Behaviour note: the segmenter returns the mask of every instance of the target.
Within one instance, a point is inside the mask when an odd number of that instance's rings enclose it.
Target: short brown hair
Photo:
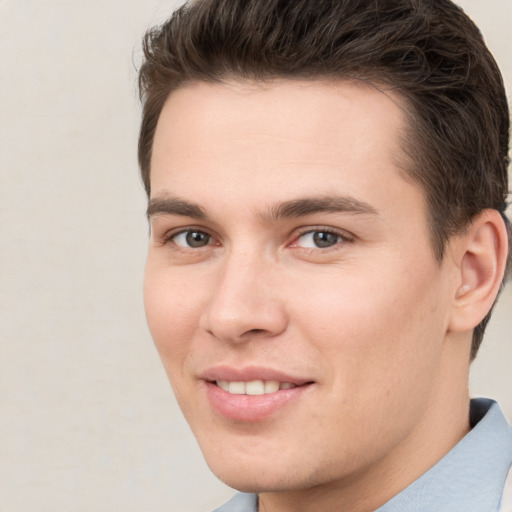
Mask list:
[[[443,258],[446,242],[450,237],[462,232],[477,214],[487,208],[499,210],[510,232],[510,224],[505,216],[508,182],[509,111],[501,74],[478,29],[462,10],[449,0],[194,0],[176,11],[166,23],[147,32],[143,42],[145,60],[140,68],[139,83],[143,112],[139,142],[139,162],[146,191],[150,195],[150,168],[153,139],[161,110],[170,93],[184,84],[197,81],[216,82],[234,78],[260,81],[281,78],[306,80],[331,79],[358,79],[393,88],[404,98],[408,108],[410,130],[403,148],[415,164],[406,172],[425,190],[433,250],[439,262]],[[472,358],[477,354],[490,312],[473,333]]]

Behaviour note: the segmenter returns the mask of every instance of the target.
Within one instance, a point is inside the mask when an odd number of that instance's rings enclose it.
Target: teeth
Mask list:
[[[264,385],[263,381],[259,380],[248,382],[245,385],[245,393],[248,395],[260,395],[264,394]]]
[[[229,393],[234,394],[246,394],[246,384],[243,382],[229,382],[229,390],[228,388]]]
[[[225,391],[229,391],[229,383],[228,381],[224,381],[220,380],[216,382],[219,387]]]
[[[277,381],[266,381],[264,385],[264,389],[265,393],[270,393],[278,391],[280,387],[280,383]]]
[[[258,380],[246,382],[240,381],[227,381],[219,380],[215,382],[220,388],[232,394],[243,394],[256,396],[276,392],[279,390],[288,390],[296,387],[296,385],[288,382],[281,382],[273,380],[266,381]]]

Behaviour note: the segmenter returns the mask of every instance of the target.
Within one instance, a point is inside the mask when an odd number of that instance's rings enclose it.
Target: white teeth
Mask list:
[[[246,383],[245,386],[245,393],[248,395],[260,395],[264,394],[264,385],[263,381],[259,380],[255,380],[257,381],[251,381]]]
[[[215,382],[220,388],[232,394],[241,394],[252,395],[254,396],[277,392],[279,390],[288,390],[296,387],[296,385],[291,383],[272,380],[267,381],[259,380],[246,382],[240,381],[229,381],[219,380]]]
[[[280,383],[277,381],[266,381],[264,385],[264,392],[266,393],[270,393],[278,391]]]
[[[217,385],[222,389],[225,391],[229,391],[229,383],[230,382],[226,381],[219,380],[218,382],[217,380]]]
[[[244,382],[229,382],[229,390],[228,388],[229,393],[234,394],[245,394],[246,390],[245,391],[246,385]]]

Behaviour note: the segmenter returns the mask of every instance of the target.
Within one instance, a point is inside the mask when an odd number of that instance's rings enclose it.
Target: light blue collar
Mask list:
[[[473,399],[471,403],[471,416],[474,427],[449,453],[427,472],[391,500],[374,512],[381,512],[493,512],[498,510],[507,473],[512,463],[512,430],[505,419],[497,403],[487,399]]]

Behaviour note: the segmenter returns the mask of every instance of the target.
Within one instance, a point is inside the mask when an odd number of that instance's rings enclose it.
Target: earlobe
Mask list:
[[[465,233],[456,242],[458,249],[458,277],[449,329],[458,332],[471,330],[478,325],[490,310],[499,291],[504,275],[508,250],[508,238],[505,223],[497,210],[485,210],[474,219]]]

